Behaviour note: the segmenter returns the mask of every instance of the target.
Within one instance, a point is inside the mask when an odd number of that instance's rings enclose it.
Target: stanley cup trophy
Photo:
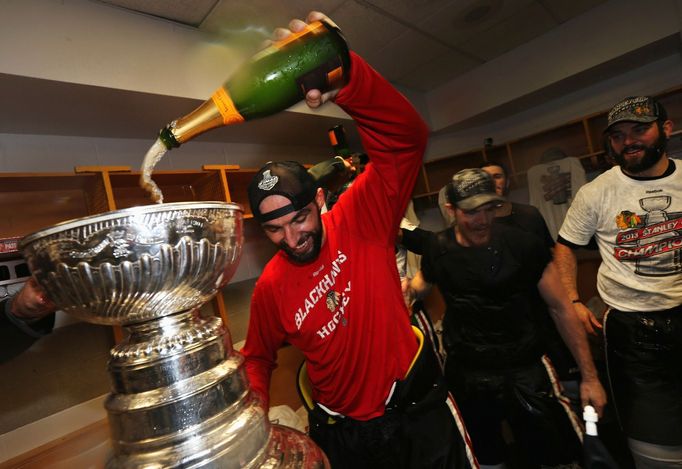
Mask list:
[[[26,236],[20,244],[34,277],[61,310],[91,323],[124,326],[127,338],[112,349],[109,363],[112,391],[106,402],[113,451],[107,462],[108,468],[326,468],[328,464],[325,455],[307,436],[295,430],[270,424],[264,411],[250,392],[241,356],[233,351],[229,332],[218,317],[203,318],[197,309],[219,292],[236,270],[242,247],[242,211],[238,205],[218,202],[184,202],[136,207],[65,222]]]

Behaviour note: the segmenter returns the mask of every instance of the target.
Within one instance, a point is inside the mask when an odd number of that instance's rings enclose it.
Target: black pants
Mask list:
[[[446,376],[464,416],[464,420],[473,442],[473,447],[480,463],[492,465],[511,460],[524,469],[572,463],[580,459],[580,442],[576,427],[580,423],[567,403],[559,399],[550,379],[551,365],[538,359],[535,363],[513,369],[497,370],[474,368],[467,369],[450,360],[446,365]],[[512,456],[502,432],[502,422],[508,423],[518,452]]]
[[[309,413],[309,431],[311,438],[325,451],[333,469],[382,469],[420,469],[468,469],[473,467],[471,450],[464,442],[469,440],[457,425],[458,415],[453,415],[454,403],[449,396],[437,361],[429,349],[424,348],[406,379],[397,383],[393,396],[383,415],[368,421],[360,421],[339,416],[330,420],[329,415],[317,405]]]
[[[624,432],[630,437],[641,441],[662,445],[682,445],[682,306],[670,310],[653,312],[623,312],[611,309],[606,316],[604,331],[606,342],[608,372],[615,406]]]

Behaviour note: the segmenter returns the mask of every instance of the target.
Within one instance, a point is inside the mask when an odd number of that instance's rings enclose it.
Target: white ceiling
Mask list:
[[[184,24],[232,40],[260,42],[276,27],[284,25],[293,17],[303,18],[311,10],[323,11],[340,24],[350,47],[369,61],[379,72],[395,84],[418,91],[427,92],[482,64],[495,58],[516,47],[545,33],[606,0],[288,0],[100,0],[104,3]]]

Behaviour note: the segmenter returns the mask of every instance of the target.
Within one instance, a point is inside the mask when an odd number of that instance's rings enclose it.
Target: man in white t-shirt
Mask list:
[[[617,412],[638,468],[681,467],[682,457],[682,171],[666,154],[666,144],[673,127],[664,108],[655,99],[648,97],[629,97],[614,106],[608,115],[608,126],[605,133],[609,153],[618,164],[581,188],[571,206],[560,230],[555,250],[555,258],[576,310],[589,334],[602,326],[579,299],[576,285],[577,265],[573,248],[587,245],[591,237],[595,236],[602,259],[597,280],[598,291],[609,309],[604,319],[608,371]]]

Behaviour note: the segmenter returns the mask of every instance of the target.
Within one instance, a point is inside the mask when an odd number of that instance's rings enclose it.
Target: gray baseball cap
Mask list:
[[[452,177],[452,180],[447,189],[447,194],[449,202],[455,206],[463,210],[473,210],[481,206],[491,202],[504,202],[505,198],[497,194],[495,190],[495,185],[490,175],[482,169],[476,168],[461,170]]]

